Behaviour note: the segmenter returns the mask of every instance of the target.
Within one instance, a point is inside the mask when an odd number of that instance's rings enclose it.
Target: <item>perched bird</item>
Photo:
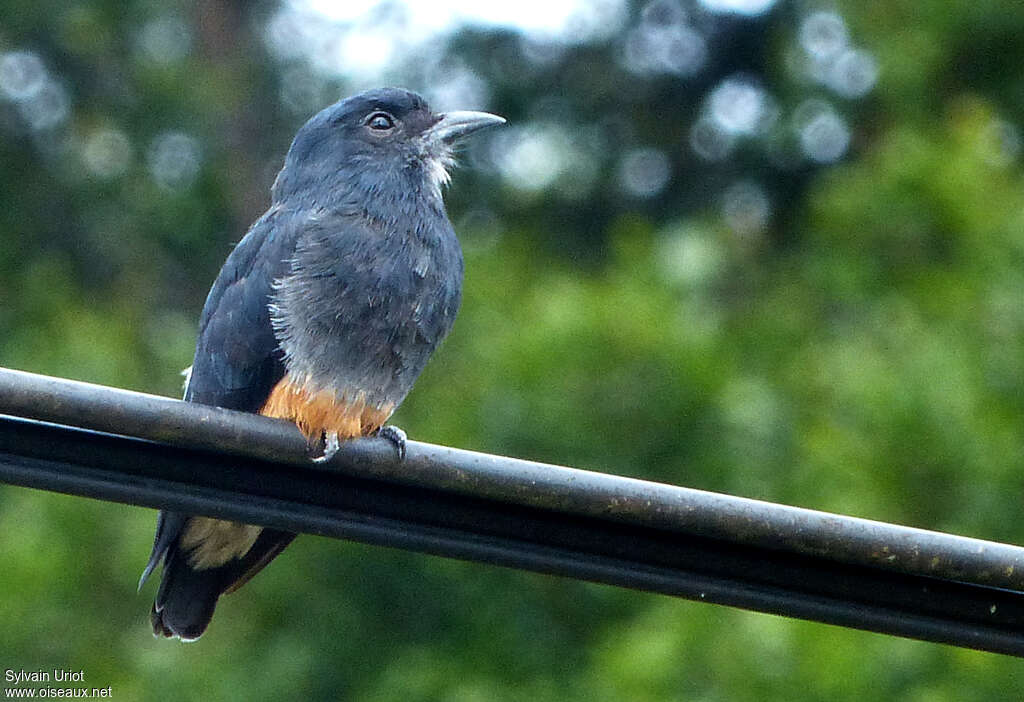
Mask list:
[[[442,201],[456,141],[478,130],[503,123],[504,118],[481,112],[433,113],[421,96],[407,90],[388,88],[368,91],[339,101],[316,114],[297,132],[272,188],[272,203],[229,255],[205,302],[185,400],[292,420],[327,459],[342,440],[380,433],[393,441],[404,456],[404,433],[384,423],[406,396],[433,351],[449,332],[460,304],[463,269],[462,253]],[[159,514],[152,554],[140,580],[140,588],[162,558],[162,579],[151,613],[154,635],[194,640],[206,630],[220,595],[236,590],[278,555],[296,536],[291,533],[211,518],[163,511]]]

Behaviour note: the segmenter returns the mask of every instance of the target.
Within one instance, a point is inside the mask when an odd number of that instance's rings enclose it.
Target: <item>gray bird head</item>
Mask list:
[[[401,189],[425,187],[428,194],[439,198],[441,187],[448,181],[448,170],[453,164],[453,147],[461,139],[484,128],[505,123],[505,119],[489,113],[465,111],[434,113],[420,95],[403,89],[384,88],[367,91],[342,100],[326,108],[309,120],[297,133],[273,189],[275,203],[294,196],[321,205],[349,196],[360,198],[370,195],[399,197]]]

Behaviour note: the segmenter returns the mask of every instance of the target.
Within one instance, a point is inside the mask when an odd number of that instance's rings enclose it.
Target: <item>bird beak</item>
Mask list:
[[[430,137],[450,145],[474,132],[487,128],[503,124],[507,121],[499,116],[489,113],[474,111],[452,111],[440,115],[440,120],[427,130]]]

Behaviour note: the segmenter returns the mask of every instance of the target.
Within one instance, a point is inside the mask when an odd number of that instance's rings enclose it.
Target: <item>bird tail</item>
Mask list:
[[[198,639],[208,627],[220,596],[238,589],[270,562],[295,538],[295,534],[264,528],[248,552],[241,559],[234,559],[219,567],[200,569],[194,568],[189,562],[187,552],[182,550],[176,541],[167,547],[160,585],[150,616],[154,635],[190,641]]]
[[[199,638],[207,627],[213,615],[217,601],[223,589],[221,568],[206,570],[195,570],[189,566],[181,551],[175,547],[170,550],[165,560],[160,587],[150,614],[154,635],[171,638],[177,636],[183,641],[193,641]]]

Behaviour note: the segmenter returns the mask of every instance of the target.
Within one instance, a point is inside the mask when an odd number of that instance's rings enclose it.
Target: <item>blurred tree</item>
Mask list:
[[[1024,403],[1024,214],[1020,150],[1024,9],[1009,0],[957,5],[939,2],[837,3],[724,0],[583,3],[559,28],[535,29],[484,21],[437,29],[447,4],[379,3],[363,11],[329,3],[121,2],[33,3],[9,0],[0,34],[0,277],[0,365],[176,395],[204,295],[231,245],[267,204],[269,186],[297,125],[320,107],[373,81],[422,89],[440,107],[486,107],[510,117],[511,127],[466,155],[448,202],[467,251],[467,291],[460,322],[397,418],[414,437],[1004,540],[1024,542],[1019,520]],[[192,647],[153,641],[145,622],[150,596],[132,591],[152,535],[152,511],[0,487],[0,555],[6,574],[0,605],[0,652],[6,669],[72,667],[123,699],[466,699],[511,700],[1018,699],[1024,690],[1019,664],[1004,658],[368,547],[305,537],[238,596],[227,597],[210,632]]]

